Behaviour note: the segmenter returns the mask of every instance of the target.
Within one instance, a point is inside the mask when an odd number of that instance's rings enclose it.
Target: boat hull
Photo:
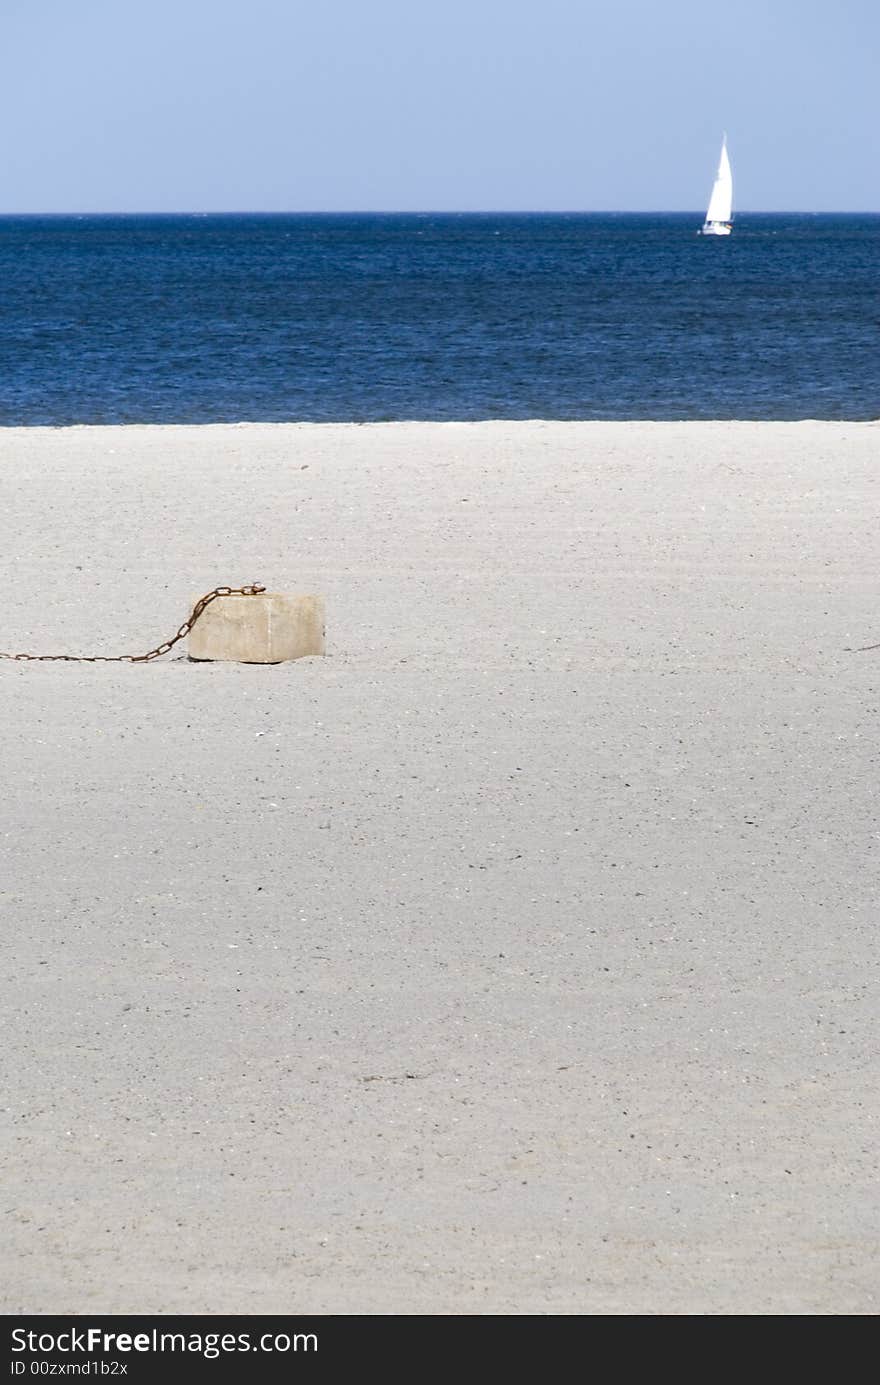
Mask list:
[[[731,234],[732,227],[729,223],[719,222],[707,222],[702,226],[701,234],[711,236],[727,236]]]

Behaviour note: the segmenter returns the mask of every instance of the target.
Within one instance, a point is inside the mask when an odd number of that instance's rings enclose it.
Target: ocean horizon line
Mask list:
[[[0,219],[91,217],[97,218],[146,217],[333,217],[370,216],[478,217],[585,216],[691,216],[703,219],[706,210],[696,207],[673,209],[623,209],[615,208],[593,209],[560,208],[552,209],[433,209],[429,208],[407,209],[394,208],[306,209],[292,210],[274,209],[217,209],[139,210],[52,210],[0,211]],[[818,210],[804,209],[765,209],[745,208],[734,213],[734,220],[755,216],[803,216],[808,217],[841,216],[880,217],[880,210],[843,208]]]

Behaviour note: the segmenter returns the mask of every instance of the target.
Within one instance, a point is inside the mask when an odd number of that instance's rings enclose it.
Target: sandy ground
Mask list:
[[[2,1307],[8,1312],[344,1312],[364,1314],[874,1314],[878,1307],[876,944],[879,653],[844,652],[880,639],[877,569],[880,424],[531,424],[39,429],[0,432],[0,650],[91,653],[144,651],[177,629],[193,596],[221,582],[325,593],[329,657],[274,667],[190,664],[182,655],[147,667],[0,664],[5,1031]]]

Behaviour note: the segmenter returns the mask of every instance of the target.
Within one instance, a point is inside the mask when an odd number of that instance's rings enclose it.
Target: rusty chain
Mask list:
[[[134,664],[146,663],[155,660],[171,650],[178,642],[186,636],[207,607],[219,597],[235,595],[249,596],[264,592],[267,588],[257,582],[238,588],[220,586],[201,597],[196,603],[188,618],[179,628],[176,634],[170,639],[143,655],[98,656],[52,655],[41,655],[26,653],[13,654],[0,652],[0,659],[20,661],[108,662],[126,662]]]

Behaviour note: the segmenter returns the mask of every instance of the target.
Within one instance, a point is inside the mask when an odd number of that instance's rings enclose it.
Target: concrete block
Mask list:
[[[319,595],[292,595],[265,592],[253,595],[231,595],[217,598],[207,607],[190,632],[188,638],[188,651],[190,659],[260,663],[276,663],[324,653],[324,602]]]

